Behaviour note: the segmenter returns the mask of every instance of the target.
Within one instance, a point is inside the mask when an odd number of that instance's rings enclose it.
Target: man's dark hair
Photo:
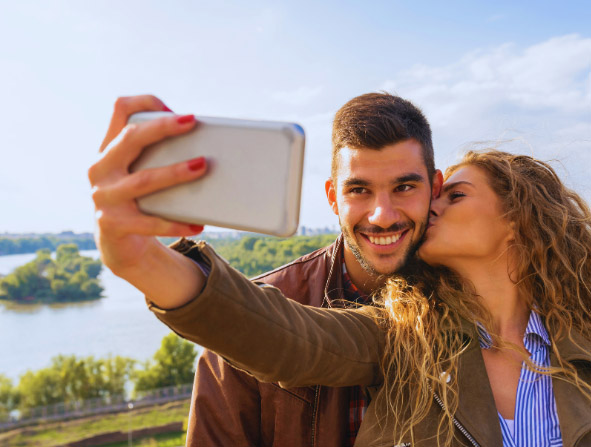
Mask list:
[[[416,139],[421,145],[425,164],[430,182],[435,171],[431,129],[427,120],[420,109],[408,101],[396,96],[386,93],[369,93],[353,98],[338,110],[333,123],[332,142],[331,173],[333,180],[336,176],[338,165],[338,152],[344,147],[356,148],[381,149],[385,146],[398,143],[410,139]]]

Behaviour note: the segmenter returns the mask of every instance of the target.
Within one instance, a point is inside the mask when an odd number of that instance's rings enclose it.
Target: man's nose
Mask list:
[[[386,194],[376,196],[373,206],[373,208],[368,218],[369,223],[383,228],[387,228],[395,223],[400,221],[401,217],[400,211],[396,205]]]

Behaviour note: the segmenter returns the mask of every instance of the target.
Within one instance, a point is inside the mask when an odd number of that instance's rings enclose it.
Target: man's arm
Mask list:
[[[140,124],[126,125],[130,114],[142,111],[169,110],[160,100],[152,96],[146,95],[118,99],[104,140],[100,147],[101,157],[88,171],[96,215],[96,241],[104,264],[116,274],[131,283],[162,309],[178,308],[197,295],[202,289],[205,279],[199,268],[191,261],[179,253],[159,243],[155,236],[187,236],[199,233],[203,228],[198,226],[175,222],[144,214],[139,209],[135,199],[142,196],[177,184],[194,180],[205,174],[206,164],[203,158],[191,160],[165,167],[130,173],[129,168],[145,147],[171,136],[182,134],[192,129],[197,124],[193,115],[167,117]]]
[[[206,259],[211,268],[206,284],[199,296],[177,309],[163,310],[152,303],[147,303],[155,315],[178,334],[221,355],[234,366],[249,372],[262,382],[277,382],[284,388],[318,385],[336,386],[373,385],[381,381],[379,362],[383,348],[384,337],[375,320],[376,309],[372,307],[357,309],[323,309],[302,305],[285,297],[278,288],[252,282],[222,259],[204,241],[184,250],[184,254],[197,260]]]

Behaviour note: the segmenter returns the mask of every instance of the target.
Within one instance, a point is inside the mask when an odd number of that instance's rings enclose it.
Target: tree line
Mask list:
[[[92,250],[97,248],[93,239],[89,237],[79,237],[73,236],[68,238],[53,236],[41,236],[39,237],[32,237],[12,238],[0,237],[0,256],[15,254],[35,253],[39,250],[48,250],[51,252],[56,250],[58,246],[67,243],[73,243],[81,250]]]
[[[161,345],[151,359],[142,363],[131,358],[119,356],[105,358],[79,357],[72,355],[59,355],[52,358],[50,366],[36,371],[29,370],[21,376],[17,385],[13,385],[12,380],[0,373],[0,421],[7,420],[11,411],[20,409],[21,415],[34,408],[63,402],[67,403],[98,398],[107,399],[113,396],[123,395],[129,386],[133,385],[133,394],[162,387],[183,385],[192,382],[195,371],[195,361],[197,354],[196,346],[172,333],[162,339]]]
[[[66,302],[100,298],[103,289],[97,278],[103,267],[101,261],[79,255],[78,245],[71,243],[57,246],[55,261],[52,257],[49,249],[39,250],[35,259],[17,268],[11,273],[0,279],[0,298],[22,302]]]

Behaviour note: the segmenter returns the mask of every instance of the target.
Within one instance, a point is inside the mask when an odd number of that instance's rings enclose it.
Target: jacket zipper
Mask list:
[[[311,438],[311,443],[312,447],[316,446],[315,445],[316,429],[316,420],[318,409],[320,387],[319,385],[315,387],[315,391],[314,404],[312,417]]]
[[[480,447],[479,445],[470,434],[460,423],[454,416],[452,419],[454,424],[459,431],[469,440],[474,447]],[[431,390],[436,401],[445,412],[445,407],[443,403],[437,394]],[[431,388],[430,385],[429,388]]]

